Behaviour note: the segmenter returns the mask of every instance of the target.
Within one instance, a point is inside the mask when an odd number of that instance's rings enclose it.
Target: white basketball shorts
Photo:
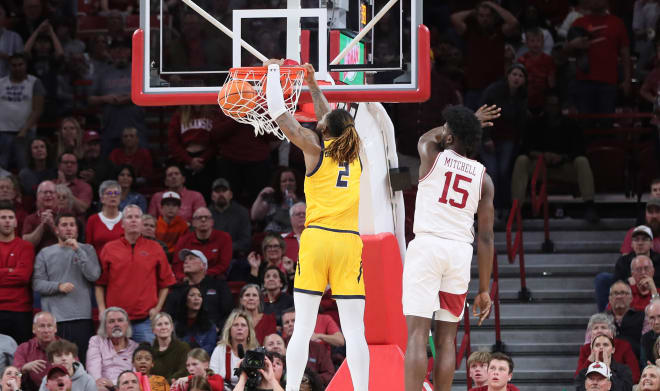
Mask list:
[[[470,270],[473,248],[471,244],[441,238],[428,234],[418,234],[409,244],[406,255],[403,273],[403,287],[402,302],[404,315],[409,315],[427,318],[432,318],[435,311],[435,320],[457,322],[462,319],[470,276]]]

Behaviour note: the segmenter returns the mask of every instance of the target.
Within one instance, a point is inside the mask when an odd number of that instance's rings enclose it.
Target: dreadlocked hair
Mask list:
[[[336,109],[329,113],[327,117],[328,134],[336,139],[326,149],[325,155],[338,162],[351,162],[358,158],[360,146],[360,140],[356,130],[353,118],[346,110],[340,109]]]

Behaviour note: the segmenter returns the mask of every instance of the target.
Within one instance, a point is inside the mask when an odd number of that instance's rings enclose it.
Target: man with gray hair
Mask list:
[[[125,232],[122,238],[108,242],[104,247],[99,257],[102,271],[101,277],[96,281],[95,294],[100,313],[108,307],[120,307],[125,309],[133,328],[135,342],[152,342],[154,338],[151,326],[150,318],[160,312],[165,302],[169,287],[176,282],[166,256],[160,245],[152,240],[142,237],[143,222],[142,217],[142,211],[138,205],[130,204],[123,209],[122,226]]]
[[[305,227],[306,213],[306,202],[298,202],[293,204],[289,210],[292,231],[283,235],[283,238],[286,244],[286,256],[295,262],[298,261],[299,244],[301,235]]]
[[[610,287],[609,304],[607,313],[613,316],[613,323],[616,329],[614,336],[617,338],[624,339],[629,342],[636,356],[639,358],[640,344],[640,340],[644,323],[644,313],[631,306],[634,301],[633,287],[631,287],[624,281],[617,281]]]
[[[55,218],[55,230],[58,237],[58,244],[49,246],[41,250],[36,257],[32,279],[33,289],[41,295],[41,308],[50,312],[58,319],[58,328],[60,336],[74,343],[78,346],[79,355],[83,364],[89,340],[93,334],[92,311],[91,299],[89,293],[95,281],[99,278],[101,271],[95,250],[91,245],[77,242],[78,230],[76,216],[72,213],[62,213]]]
[[[639,380],[640,373],[638,360],[629,342],[620,338],[616,338],[616,328],[612,316],[606,313],[596,313],[590,317],[588,325],[588,333],[591,333],[589,341],[581,347],[578,361],[578,365],[575,374],[576,375],[583,369],[588,367],[590,363],[589,358],[591,354],[591,343],[595,337],[602,335],[606,335],[614,340],[614,350],[613,357],[616,362],[627,365],[630,369],[635,383]]]
[[[657,339],[660,335],[660,299],[652,299],[651,301],[645,310],[646,320],[651,327],[651,330],[642,335],[640,342],[641,346],[640,353],[640,367],[644,368],[649,362],[653,363],[654,357],[653,348]]]
[[[56,319],[50,312],[43,311],[34,315],[33,319],[32,330],[34,337],[28,341],[20,344],[17,348],[14,354],[14,361],[12,365],[19,369],[23,375],[28,377],[24,380],[29,385],[37,389],[50,367],[46,351],[46,347],[52,342],[58,338],[56,335],[57,330]]]
[[[115,380],[121,372],[132,369],[132,355],[138,344],[131,339],[132,329],[129,320],[129,316],[125,310],[119,307],[110,307],[101,312],[97,334],[90,338],[87,353],[87,360],[86,367],[88,374],[92,376],[96,382],[99,391],[112,390]]]
[[[638,255],[631,261],[631,276],[629,280],[632,296],[632,300],[631,307],[636,310],[643,311],[652,298],[660,298],[653,278],[655,271],[651,258],[645,255]]]

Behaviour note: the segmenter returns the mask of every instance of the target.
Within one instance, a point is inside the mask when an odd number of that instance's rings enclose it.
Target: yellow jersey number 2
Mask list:
[[[337,178],[336,187],[341,188],[347,188],[348,186],[348,180],[344,179],[350,175],[349,164],[348,162],[344,162],[339,164],[339,170]]]

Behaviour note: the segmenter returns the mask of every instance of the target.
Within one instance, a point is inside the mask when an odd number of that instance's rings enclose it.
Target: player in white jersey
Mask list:
[[[493,125],[488,121],[499,116],[499,109],[494,106],[480,108],[476,114],[462,106],[448,106],[442,113],[446,125],[430,130],[419,138],[418,147],[421,160],[414,224],[415,237],[408,246],[403,273],[403,311],[407,321],[408,339],[405,360],[405,391],[420,391],[428,363],[426,348],[432,318],[435,314],[434,342],[437,353],[433,371],[434,389],[438,391],[450,391],[455,367],[455,338],[458,321],[462,318],[468,287],[474,237],[474,214],[478,216],[477,252],[479,272],[479,292],[474,303],[474,315],[479,310],[480,324],[487,317],[491,305],[489,290],[493,253],[493,205],[494,187],[482,164],[470,158],[481,143],[482,127]]]

